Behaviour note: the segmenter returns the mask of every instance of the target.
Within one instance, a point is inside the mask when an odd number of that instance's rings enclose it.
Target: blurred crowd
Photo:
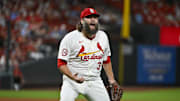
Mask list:
[[[29,60],[38,60],[48,56],[56,55],[56,53],[59,41],[65,34],[71,30],[75,29],[76,24],[79,20],[80,11],[86,7],[95,7],[101,14],[100,18],[101,28],[106,29],[113,27],[111,25],[121,26],[123,22],[122,23],[123,0],[96,0],[98,1],[92,0],[0,0],[0,71],[5,69],[5,53],[7,40],[7,28],[6,21],[9,20],[11,21],[11,29],[10,52],[10,65],[14,67]],[[167,0],[133,0],[131,6],[131,13],[132,11],[131,20],[132,23],[143,24],[151,24],[159,26],[165,25],[176,26],[180,26],[180,12],[179,3],[174,3],[170,4],[165,1]]]
[[[133,2],[132,6],[132,10],[134,18],[136,22],[136,23],[141,24],[151,24],[157,26],[175,26],[179,27],[180,25],[180,2],[177,0],[141,0],[144,2]]]
[[[64,21],[65,17],[61,16],[61,11],[55,7],[59,7],[56,3],[54,0],[53,2],[46,0],[1,0],[0,3],[0,39],[1,43],[0,50],[0,69],[4,69],[5,65],[5,55],[7,39],[7,28],[6,21],[9,20],[11,21],[11,29],[10,50],[10,65],[15,67],[15,66],[28,60],[34,59],[37,60],[49,55],[52,50],[52,47],[50,47],[49,42],[51,43],[55,42],[61,38],[67,31],[67,25]]]
[[[108,10],[109,11],[103,11],[105,7],[104,8],[105,4],[99,5],[99,4],[102,0],[98,2],[91,1],[87,0],[1,0],[0,3],[0,59],[0,70],[4,70],[5,68],[5,53],[7,46],[6,47],[7,39],[7,26],[6,22],[7,20],[11,21],[11,28],[10,51],[10,66],[15,67],[20,64],[24,63],[30,60],[38,60],[48,56],[51,56],[56,54],[57,49],[59,41],[68,31],[75,29],[76,24],[79,20],[80,11],[86,7],[91,7],[91,5],[95,6],[95,8],[98,4],[97,9],[102,11],[104,14],[104,16],[102,16],[102,23],[108,23],[112,18],[109,17],[109,15],[113,15],[113,13],[107,13],[112,11]]]

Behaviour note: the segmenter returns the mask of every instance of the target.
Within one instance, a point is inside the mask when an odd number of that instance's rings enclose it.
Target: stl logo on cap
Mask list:
[[[92,9],[89,10],[91,11],[89,12],[94,13],[94,10]]]
[[[98,18],[100,16],[95,9],[91,8],[85,8],[81,13],[80,18],[83,18],[89,15],[96,15]]]

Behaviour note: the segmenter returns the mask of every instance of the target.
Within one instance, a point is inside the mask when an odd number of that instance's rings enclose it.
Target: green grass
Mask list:
[[[180,88],[176,88],[176,89],[153,90],[147,91],[125,91],[123,97],[122,101],[134,100],[135,101],[180,101]],[[16,92],[17,91],[7,90],[0,90],[0,97],[7,98],[37,98],[54,99],[58,99],[59,97],[59,92],[55,90],[23,90]],[[81,95],[77,98],[79,99],[83,99],[85,98]]]
[[[177,89],[165,89],[159,90],[143,91],[133,91],[133,92],[131,91],[126,93],[126,92],[124,93],[123,100],[131,100],[146,101],[180,101],[180,88],[175,88]]]
[[[58,98],[59,93],[57,92],[59,91],[55,91],[43,90],[23,90],[19,91],[7,90],[0,90],[0,97],[15,98],[40,98],[51,99]]]
[[[58,90],[57,91],[55,90],[23,90],[19,91],[9,90],[0,90],[0,98],[28,98],[39,99],[43,98],[41,99],[59,99],[59,94],[60,94]],[[83,99],[85,98],[81,95],[77,98],[79,99]]]

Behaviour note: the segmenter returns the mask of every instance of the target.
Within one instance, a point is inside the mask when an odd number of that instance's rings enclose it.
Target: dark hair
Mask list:
[[[83,27],[80,21],[78,24],[77,22],[76,29],[81,32]]]

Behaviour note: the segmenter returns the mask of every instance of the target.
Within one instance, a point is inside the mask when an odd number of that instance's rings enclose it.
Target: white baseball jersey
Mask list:
[[[109,45],[109,41],[107,36],[105,32],[101,31],[98,31],[96,34],[95,38],[91,39],[86,38],[83,33],[78,31],[79,30],[74,30],[66,35],[62,40],[60,46],[58,54],[58,59],[66,60],[67,62],[67,66],[69,69],[73,74],[78,73],[78,75],[84,78],[86,79],[84,80],[90,80],[99,79],[100,77],[100,72],[102,68],[103,61],[106,61],[108,56],[112,55],[111,54]],[[64,77],[66,77],[65,75]]]

